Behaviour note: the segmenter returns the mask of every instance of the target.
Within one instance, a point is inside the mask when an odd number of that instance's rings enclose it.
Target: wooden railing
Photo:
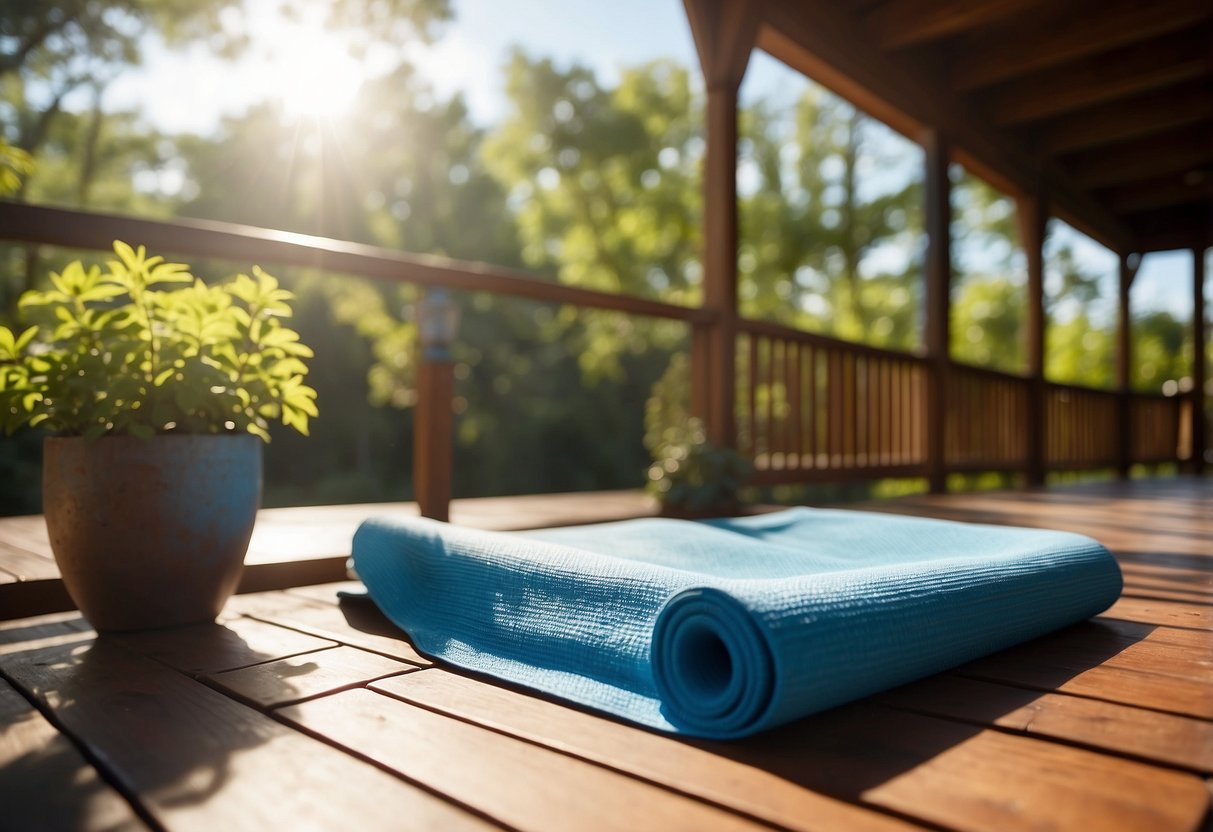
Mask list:
[[[737,447],[754,462],[756,485],[926,475],[926,405],[927,360],[919,356],[847,342],[770,323],[742,319],[737,327]],[[1111,468],[1140,463],[1175,462],[1186,458],[1185,403],[1179,397],[1134,393],[1127,397],[1131,439],[1121,459],[1122,399],[1117,392],[1043,381],[1041,388],[1042,469],[1054,471]],[[944,378],[944,455],[946,472],[1025,472],[1030,469],[1033,381],[1023,376],[949,361]]]
[[[741,321],[738,342],[738,446],[755,461],[755,482],[768,483],[923,475],[925,468],[925,360],[914,355],[844,342],[764,322]]]
[[[115,238],[142,244],[158,254],[201,257],[271,266],[302,266],[332,273],[456,290],[480,291],[532,300],[685,322],[689,326],[709,326],[716,317],[710,310],[579,288],[498,267],[398,251],[332,239],[218,222],[186,220],[167,222],[0,201],[0,240],[61,246],[72,249],[109,251]],[[451,458],[452,382],[450,361],[435,362],[423,357],[419,367],[417,413],[414,425],[413,481],[415,498],[426,516],[447,520],[452,475]]]
[[[1045,460],[1046,466],[1052,469],[1078,469],[1116,466],[1119,462],[1118,425],[1118,394],[1112,391],[1092,389],[1074,385],[1048,382],[1045,386],[1044,410]]]
[[[945,385],[945,416],[946,420],[945,457],[948,469],[955,471],[1021,470],[1027,467],[1029,450],[1026,426],[1030,424],[1030,381],[1023,377],[998,371],[953,362],[948,369]]]
[[[1189,450],[1180,447],[1184,411],[1183,402],[1178,396],[1169,397],[1158,394],[1133,393],[1130,402],[1130,452],[1131,462],[1145,464],[1170,462],[1189,455]]]
[[[1070,385],[1038,382],[1016,375],[951,362],[933,363],[918,355],[846,342],[774,324],[743,319],[736,322],[735,390],[736,446],[755,462],[754,483],[765,484],[928,475],[932,461],[928,458],[927,396],[932,372],[941,378],[943,431],[941,450],[945,472],[1032,471],[1030,432],[1036,424],[1044,439],[1040,470],[1084,469],[1182,460],[1189,454],[1192,399],[1135,393],[1127,395]],[[510,270],[317,237],[223,223],[195,221],[163,222],[0,201],[0,239],[106,251],[114,239],[134,240],[167,254],[318,268],[328,272],[501,295],[681,321],[700,331],[717,326],[720,316],[710,310],[572,287]],[[415,487],[423,504],[446,506],[440,478],[417,469]],[[450,419],[450,402],[431,397],[418,403],[436,417]],[[1122,442],[1121,432],[1127,425],[1131,439]]]
[[[315,236],[221,222],[179,219],[169,222],[0,201],[0,240],[47,244],[77,249],[109,251],[115,238],[140,243],[157,252],[263,265],[302,266],[327,272],[454,290],[481,291],[551,303],[622,312],[633,315],[680,320],[690,323],[707,323],[714,317],[706,310],[636,297],[573,287],[516,270],[434,256],[411,254],[385,248]]]

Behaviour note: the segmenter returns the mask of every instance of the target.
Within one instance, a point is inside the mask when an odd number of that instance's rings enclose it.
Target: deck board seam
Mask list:
[[[168,832],[167,828],[153,817],[149,809],[139,800],[137,790],[129,787],[118,773],[109,769],[98,755],[94,754],[88,743],[65,726],[51,707],[42,701],[29,689],[5,670],[0,663],[0,677],[20,695],[71,745],[94,770],[101,781],[113,789],[130,807],[132,812],[154,832]]]
[[[272,625],[303,634],[336,641],[338,644],[396,660],[420,669],[424,669],[432,665],[419,665],[414,661],[360,644],[344,640],[341,635],[320,627],[312,627],[308,625],[295,625],[289,624],[275,617],[276,613],[244,613],[243,616],[261,623]],[[410,644],[401,638],[401,643]],[[297,598],[302,596],[292,596]]]
[[[889,710],[908,713],[977,727],[1013,736],[1041,741],[1098,754],[1107,757],[1129,761],[1204,779],[1210,776],[1210,769],[1196,768],[1118,749],[1093,744],[1070,738],[1027,730],[1033,722],[1030,721],[1020,729],[979,719],[947,714],[922,708],[885,701],[878,695],[870,700],[873,705]],[[1070,695],[1055,691],[1049,691],[1055,695]],[[1091,697],[1072,696],[1072,698],[1087,699]]]
[[[1182,717],[1208,723],[1213,723],[1213,718],[1159,707],[1155,707],[1083,693],[1064,691],[1057,688],[1031,684],[1026,682],[1012,682],[1000,677],[978,673],[953,670],[949,674],[962,678],[1024,690],[1060,695],[1117,705],[1169,716]]]
[[[315,693],[288,700],[279,701],[271,704],[263,704],[226,686],[216,677],[228,671],[223,671],[212,673],[203,673],[193,678],[201,683],[221,694],[268,715],[278,709],[292,706],[352,690],[367,689],[371,683],[428,669],[414,666],[406,670],[390,672],[357,682],[352,682]],[[336,648],[324,648],[324,650],[331,650]],[[234,668],[231,670],[239,670],[245,668]]]
[[[297,732],[366,764],[370,765],[462,811],[475,816],[501,829],[511,832],[527,832],[517,827],[509,824],[485,811],[457,800],[449,795],[374,758],[323,734],[286,717],[277,710],[263,711],[258,712],[291,730]]]
[[[370,691],[406,705],[535,747],[559,754],[661,789],[746,819],[770,828],[793,832],[792,828],[739,807],[708,798],[703,795],[602,760],[584,755],[575,749],[552,744],[541,739],[513,732],[507,728],[487,724],[474,718],[406,698],[378,688],[370,687]],[[843,795],[820,792],[830,798],[864,811],[904,821],[923,828],[951,832],[959,831],[896,809],[869,803]],[[636,727],[629,723],[617,722],[604,714],[575,707],[568,702],[540,697],[548,701],[556,701],[563,706],[606,719],[616,725],[631,728]],[[459,668],[441,667],[436,669],[484,683],[501,683],[494,680],[463,672]]]

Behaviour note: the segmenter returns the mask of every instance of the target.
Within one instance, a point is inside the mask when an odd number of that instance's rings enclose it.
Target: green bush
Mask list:
[[[690,397],[689,362],[684,353],[672,357],[666,372],[654,387],[645,412],[645,444],[653,458],[648,474],[647,490],[658,498],[667,514],[732,514],[740,507],[739,492],[753,471],[751,462],[735,450],[718,447],[707,438],[705,427],[700,419],[690,415],[687,403]]]
[[[75,261],[59,273],[51,273],[51,289],[24,293],[18,304],[22,315],[36,324],[18,334],[0,325],[0,422],[8,434],[25,425],[43,427],[58,434],[91,438],[107,434],[147,437],[160,433],[250,432],[269,442],[268,423],[274,419],[307,435],[309,417],[316,417],[315,391],[303,383],[312,352],[282,320],[290,316],[292,294],[280,288],[276,279],[256,267],[224,284],[209,287],[191,275],[184,264],[172,263],[118,241],[107,271]]]

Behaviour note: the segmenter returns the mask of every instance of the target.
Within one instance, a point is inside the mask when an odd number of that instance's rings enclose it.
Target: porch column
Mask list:
[[[946,436],[946,396],[950,335],[951,242],[950,235],[951,213],[949,168],[950,150],[947,140],[936,130],[928,130],[921,139],[925,154],[925,224],[928,241],[926,257],[925,326],[925,342],[928,365],[925,416],[926,433],[925,442],[929,487],[932,494],[946,491],[947,466],[945,440]]]
[[[1120,259],[1118,306],[1116,382],[1118,397],[1118,454],[1117,473],[1119,478],[1127,480],[1132,463],[1132,429],[1131,370],[1132,366],[1130,290],[1140,262],[1140,256],[1123,254]]]
[[[1048,218],[1048,202],[1043,187],[1038,187],[1034,193],[1021,195],[1017,199],[1017,217],[1020,239],[1027,263],[1026,308],[1024,332],[1028,391],[1027,420],[1024,426],[1027,438],[1026,480],[1029,486],[1043,485],[1045,481],[1046,458],[1045,378],[1044,373],[1046,321],[1044,303],[1044,269],[1043,248]]]
[[[451,347],[457,335],[461,309],[447,291],[441,288],[430,288],[414,309],[418,328],[417,399],[414,416],[413,482],[415,498],[422,516],[442,521],[449,521],[449,509],[452,493],[454,422],[453,403],[455,387]]]
[[[1194,352],[1192,365],[1193,389],[1192,426],[1191,430],[1193,454],[1191,464],[1193,474],[1198,475],[1204,473],[1205,463],[1204,455],[1207,443],[1206,429],[1207,421],[1207,398],[1205,394],[1207,379],[1206,344],[1206,317],[1204,293],[1205,273],[1205,249],[1193,248],[1193,334]]]
[[[707,95],[706,118],[706,155],[704,167],[704,246],[703,250],[704,308],[714,313],[708,323],[695,325],[692,335],[692,411],[705,421],[709,439],[720,446],[736,447],[735,390],[735,344],[737,328],[737,204],[736,181],[738,89],[757,35],[759,22],[758,11],[750,0],[683,0],[705,79]]]

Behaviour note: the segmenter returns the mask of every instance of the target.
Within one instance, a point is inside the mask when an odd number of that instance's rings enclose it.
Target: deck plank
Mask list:
[[[111,634],[107,637],[135,651],[155,659],[183,672],[194,674],[220,672],[334,647],[336,642],[246,618],[233,618],[220,623],[156,630]]]
[[[641,777],[679,791],[793,830],[844,829],[896,830],[910,828],[912,824],[894,817],[875,813],[801,787],[765,770],[717,756],[708,750],[663,734],[626,728],[609,719],[548,700],[536,694],[521,693],[437,668],[371,683],[371,689],[411,703]]]
[[[1103,615],[1108,617],[1175,627],[1213,631],[1213,605],[1123,596]]]
[[[134,653],[110,638],[101,638],[82,645],[66,644],[10,654],[4,661],[4,672],[26,695],[34,697],[93,758],[104,761],[107,775],[138,799],[154,822],[175,830],[257,830],[273,828],[355,829],[483,829],[483,820],[332,747],[293,730],[160,663]]]
[[[1209,797],[1199,777],[1044,741],[860,703],[779,727],[744,742],[695,744],[716,757],[715,767],[740,766],[749,770],[747,786],[767,780],[783,782],[783,799],[797,811],[796,802],[827,796],[872,807],[925,823],[959,830],[1073,828],[1120,830],[1194,829],[1205,812]],[[597,754],[597,747],[620,748],[633,738],[652,736],[605,720],[579,737],[565,731],[566,721],[532,715],[538,707],[519,695],[498,689],[496,694],[469,689],[461,698],[457,685],[428,672],[376,682],[371,687],[446,711],[561,748],[575,742],[578,754]],[[625,751],[614,762],[629,772],[639,763]],[[756,789],[754,799],[766,801],[767,793]],[[638,771],[652,772],[653,760]],[[692,779],[701,775],[694,769],[685,775]]]
[[[807,787],[846,799],[854,799],[955,830],[1039,830],[1043,829],[1156,830],[1192,830],[1199,825],[1209,806],[1209,793],[1200,777],[1042,740],[860,703],[796,722],[743,743],[716,746],[719,754],[762,767]]]
[[[59,577],[59,571],[53,558],[44,553],[34,552],[0,538],[0,564],[5,572],[12,574],[17,580],[26,581]]]
[[[314,601],[307,598],[285,593],[247,596],[233,600],[232,609],[240,610],[253,619],[276,625],[405,661],[418,666],[429,666],[433,662],[416,651],[399,629],[368,604],[338,602],[335,592],[331,592],[329,601]],[[347,584],[326,584],[326,589]]]
[[[1042,690],[1050,690],[1204,719],[1213,719],[1213,687],[1202,681],[1129,668],[1087,663],[1025,650],[1013,649],[957,668],[957,673],[971,678]]]
[[[1213,481],[1181,479],[1022,492],[929,496],[869,506],[877,510],[1066,529],[1090,534],[1111,547],[1124,568],[1126,593],[1105,616],[895,691],[733,743],[690,742],[650,732],[505,686],[432,666],[371,605],[336,601],[337,584],[235,598],[216,627],[97,639],[77,613],[0,625],[0,668],[22,692],[8,702],[19,714],[0,729],[0,760],[13,722],[39,734],[18,757],[40,742],[83,748],[84,783],[92,760],[101,769],[100,786],[138,795],[148,819],[171,829],[324,825],[338,828],[475,825],[489,817],[529,829],[579,825],[645,828],[769,824],[790,829],[1126,829],[1191,830],[1207,825],[1213,732]],[[339,571],[343,536],[382,505],[273,510],[254,560],[314,556],[326,575]],[[46,534],[39,518],[17,518],[10,540],[0,519],[0,540],[30,553]],[[322,742],[261,711],[272,708],[327,735]],[[496,502],[496,524],[507,522],[515,510],[507,498]],[[274,801],[289,817],[263,809],[236,810],[255,801]],[[343,743],[376,760],[375,766],[338,749]],[[52,715],[38,724],[27,696]],[[354,813],[314,807],[323,797]],[[8,771],[0,761],[0,804]],[[564,511],[587,495],[567,495]]]
[[[734,830],[759,828],[755,822],[628,776],[364,689],[356,689],[289,706],[277,712],[280,717],[360,753],[461,804],[473,807],[499,822],[518,830],[615,830],[633,832],[638,829]]]
[[[0,780],[0,827],[7,829],[48,830],[144,830],[148,828],[122,796],[106,782],[68,739],[64,736],[12,686],[0,678]]]
[[[243,668],[204,676],[208,683],[263,708],[271,708],[365,684],[389,676],[419,670],[418,667],[373,653],[345,646],[326,649]]]
[[[1152,711],[1088,698],[1020,689],[953,676],[939,676],[880,695],[877,701],[921,713],[1007,729],[1015,732],[1052,738],[1213,775],[1213,722]]]

